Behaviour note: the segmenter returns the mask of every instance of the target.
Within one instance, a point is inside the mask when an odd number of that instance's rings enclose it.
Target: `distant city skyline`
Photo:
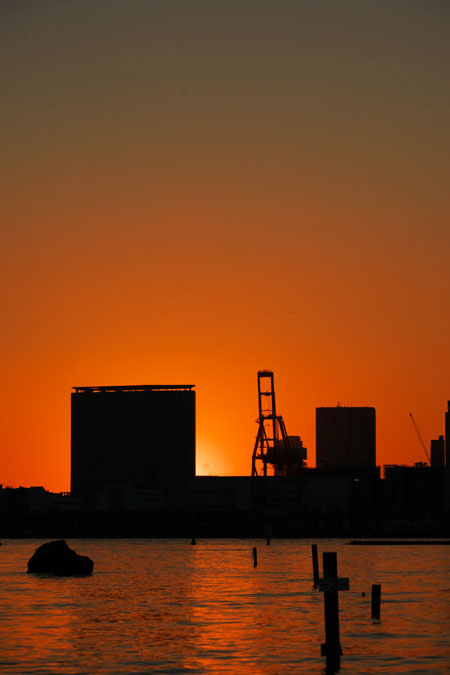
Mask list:
[[[450,392],[450,229],[449,225],[450,91],[448,84],[450,9],[448,3],[380,0],[254,1],[78,0],[69,4],[51,0],[24,0],[0,5],[0,51],[2,154],[1,198],[2,372],[0,434],[0,484],[39,486],[58,492],[70,488],[70,394],[72,386],[131,383],[192,382],[197,390],[197,474],[249,475],[257,428],[256,371],[269,368],[276,373],[277,406],[289,435],[299,435],[308,451],[308,466],[315,466],[315,408],[345,405],[377,409],[377,464],[409,464],[426,460],[409,416],[412,412],[426,444],[442,435]]]

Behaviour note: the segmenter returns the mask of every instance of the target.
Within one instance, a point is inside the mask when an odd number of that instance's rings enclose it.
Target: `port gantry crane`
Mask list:
[[[306,451],[301,443],[292,448],[282,416],[277,414],[276,407],[273,372],[269,370],[260,370],[258,374],[258,400],[259,416],[257,420],[258,429],[252,457],[252,484],[253,506],[255,502],[257,493],[261,499],[261,491],[256,488],[262,477],[263,487],[262,497],[265,512],[267,508],[267,487],[268,465],[272,466],[276,475],[285,477],[285,501],[286,515],[289,510],[289,490],[292,477],[297,476],[298,507],[300,511],[301,470]]]

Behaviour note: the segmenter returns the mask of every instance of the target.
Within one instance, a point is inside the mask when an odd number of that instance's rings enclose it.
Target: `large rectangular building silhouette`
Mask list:
[[[375,407],[338,407],[322,407],[316,408],[316,463],[318,468],[374,468],[376,464],[376,422]]]
[[[125,485],[137,490],[146,490],[161,493],[165,508],[181,505],[190,480],[195,476],[195,396],[194,385],[144,385],[128,386],[75,387],[71,397],[71,494],[83,496],[86,501],[92,501],[92,495],[99,490]]]

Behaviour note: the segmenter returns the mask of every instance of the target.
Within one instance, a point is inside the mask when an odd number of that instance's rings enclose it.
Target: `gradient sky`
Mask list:
[[[72,386],[182,383],[197,385],[197,474],[250,474],[257,415],[256,373],[260,369],[274,369],[278,409],[290,434],[300,435],[308,449],[308,466],[315,466],[315,407],[335,404],[377,407],[377,463],[409,463],[426,460],[408,414],[412,411],[426,443],[443,432],[443,415],[450,397],[450,186],[450,4],[442,0],[5,0],[0,3],[1,156],[1,291],[0,484],[15,486],[42,485],[53,491],[70,489],[70,394]]]

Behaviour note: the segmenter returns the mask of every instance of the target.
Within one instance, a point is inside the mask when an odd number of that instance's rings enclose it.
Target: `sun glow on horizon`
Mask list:
[[[0,25],[3,145],[0,279],[2,286],[2,386],[0,390],[0,484],[41,485],[53,491],[67,491],[70,484],[70,393],[72,385],[191,382],[197,387],[197,475],[249,475],[257,427],[256,371],[268,366],[276,375],[277,410],[284,418],[288,434],[300,435],[308,451],[308,466],[315,465],[315,408],[345,401],[377,408],[377,464],[410,463],[422,459],[408,416],[412,410],[427,441],[439,437],[450,390],[450,244],[448,179],[450,150],[449,13],[445,3],[410,2],[407,9],[388,0],[366,3],[254,2],[116,2],[62,3],[50,0],[44,3],[7,3]]]

